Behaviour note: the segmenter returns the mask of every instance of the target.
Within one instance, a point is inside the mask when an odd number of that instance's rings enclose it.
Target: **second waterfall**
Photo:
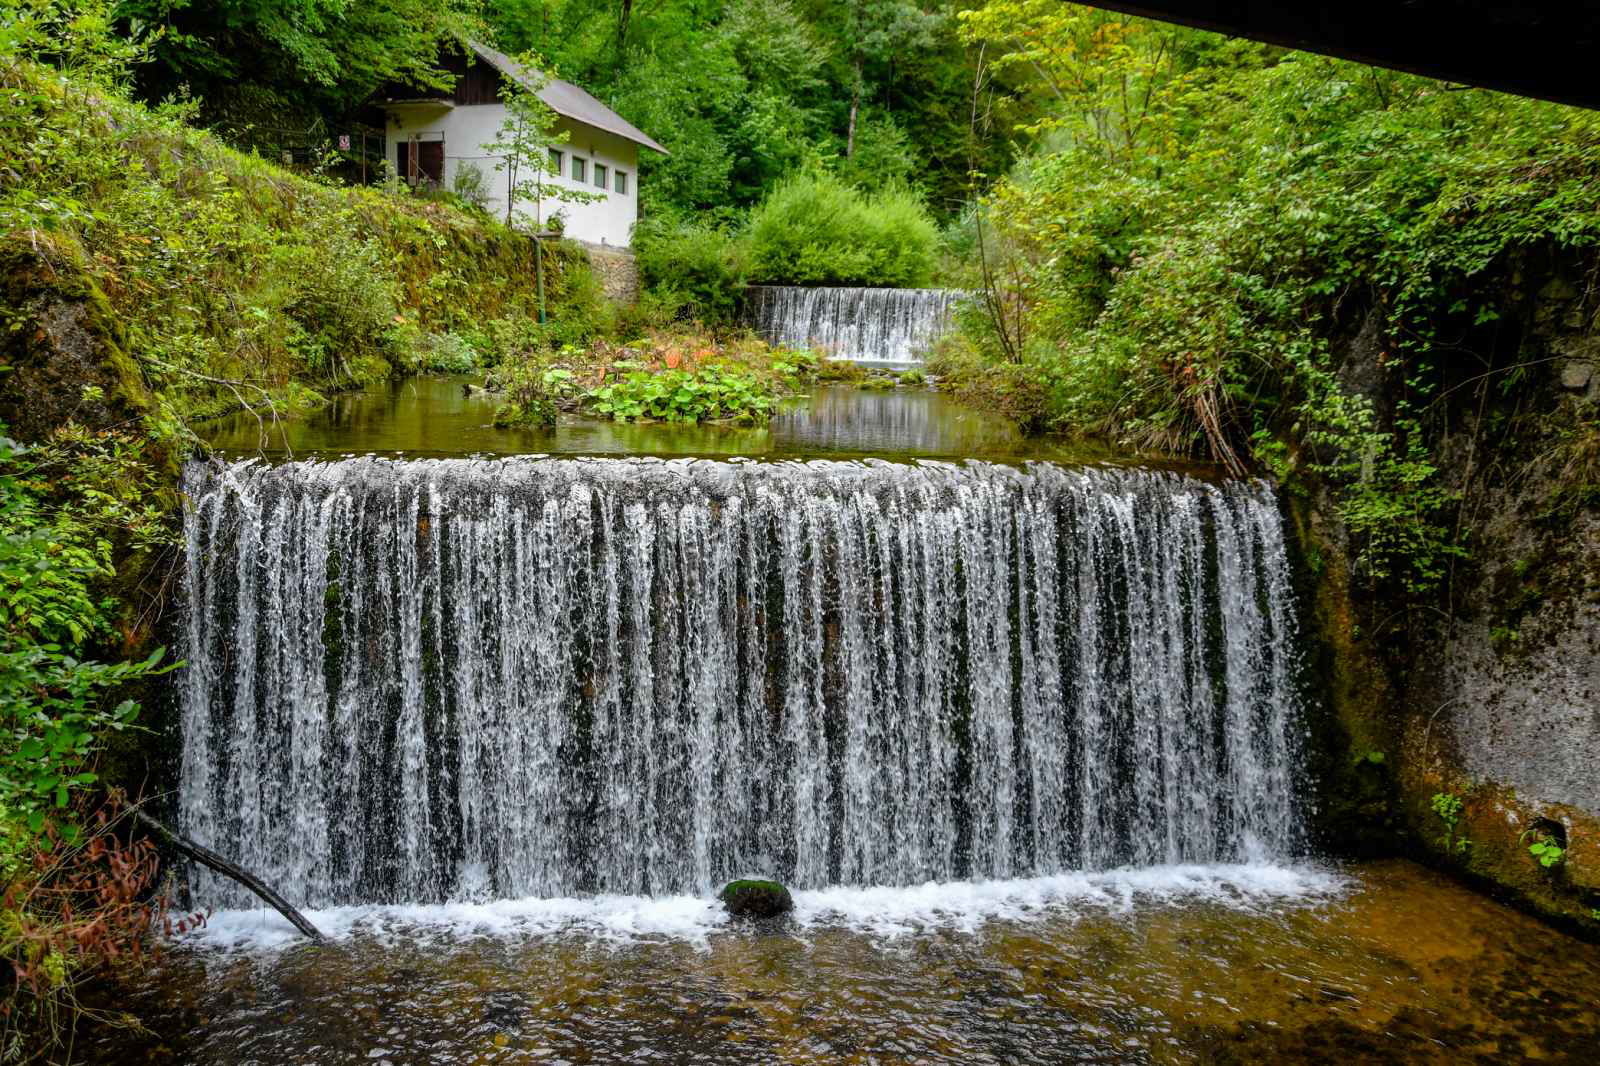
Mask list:
[[[181,817],[186,831],[311,905],[575,894],[701,892],[742,873],[772,874],[801,887],[1015,876],[1118,865],[1285,857],[1297,844],[1293,615],[1279,517],[1269,490],[1255,483],[1214,484],[1172,473],[1051,466],[545,459],[400,461],[368,458],[325,463],[194,463],[186,470],[188,598]],[[198,896],[211,906],[248,903],[230,883],[201,878]]]

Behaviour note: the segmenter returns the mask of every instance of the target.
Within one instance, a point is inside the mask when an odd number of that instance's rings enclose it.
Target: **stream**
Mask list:
[[[492,401],[445,377],[383,386],[277,428],[236,417],[216,427],[219,457],[186,467],[185,611],[175,639],[189,665],[174,690],[182,749],[177,817],[184,832],[277,885],[331,938],[313,946],[231,883],[192,874],[193,903],[211,916],[106,1007],[138,1012],[148,1032],[98,1027],[77,1051],[91,1063],[1138,1063],[1600,1061],[1600,947],[1575,941],[1406,860],[1335,864],[1316,855],[1304,763],[1315,686],[1302,659],[1291,562],[1273,489],[1180,464],[1136,465],[1032,440],[926,390],[820,390],[755,429],[614,424],[567,418],[551,430],[494,430]],[[720,883],[739,876],[778,877],[796,890],[793,914],[764,922],[731,920],[713,898]]]

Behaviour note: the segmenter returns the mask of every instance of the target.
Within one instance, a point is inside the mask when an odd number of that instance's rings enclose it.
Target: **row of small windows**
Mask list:
[[[597,188],[604,189],[611,188],[618,194],[624,195],[628,194],[628,173],[621,170],[611,170],[607,165],[596,162],[593,166],[593,183]],[[570,161],[570,176],[572,180],[581,183],[588,182],[589,160],[573,154]],[[557,175],[564,173],[564,152],[551,148],[549,152],[551,171]]]

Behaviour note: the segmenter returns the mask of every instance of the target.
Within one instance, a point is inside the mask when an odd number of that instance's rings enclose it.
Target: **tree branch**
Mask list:
[[[279,912],[298,930],[314,942],[322,943],[325,939],[319,930],[274,890],[252,874],[212,851],[184,837],[136,807],[131,813],[134,819],[166,840],[180,852],[197,862],[243,885]]]

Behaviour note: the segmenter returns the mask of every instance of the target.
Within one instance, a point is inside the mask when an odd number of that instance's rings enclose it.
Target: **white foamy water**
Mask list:
[[[902,887],[834,887],[794,892],[795,909],[787,926],[761,926],[800,935],[840,928],[885,940],[933,932],[977,932],[989,923],[1071,919],[1080,916],[1129,915],[1139,908],[1207,904],[1243,909],[1313,905],[1339,897],[1349,886],[1349,878],[1325,868],[1251,863],[1161,866],[1001,880],[941,882]],[[528,898],[484,903],[340,906],[306,912],[306,916],[331,940],[375,939],[390,942],[447,942],[478,938],[522,939],[581,937],[603,945],[679,941],[705,947],[715,933],[753,928],[731,920],[714,898],[682,895],[660,897],[607,895],[585,898]],[[214,913],[204,928],[183,938],[185,944],[220,951],[273,951],[307,943],[281,916],[265,908]]]
[[[191,465],[186,473],[188,558],[180,821],[185,831],[308,907],[464,903],[493,899],[707,896],[742,871],[761,870],[800,889],[1055,877],[1120,868],[1289,861],[1299,853],[1297,639],[1283,528],[1271,489],[1255,481],[1216,484],[1168,472],[968,463],[819,462],[763,464],[629,460],[369,460]],[[191,884],[201,905],[252,906],[242,888],[197,870]]]
[[[895,289],[848,287],[751,286],[747,312],[752,325],[771,343],[799,347],[820,347],[833,357],[874,362],[917,363],[951,326],[954,309],[969,294],[951,289]]]

